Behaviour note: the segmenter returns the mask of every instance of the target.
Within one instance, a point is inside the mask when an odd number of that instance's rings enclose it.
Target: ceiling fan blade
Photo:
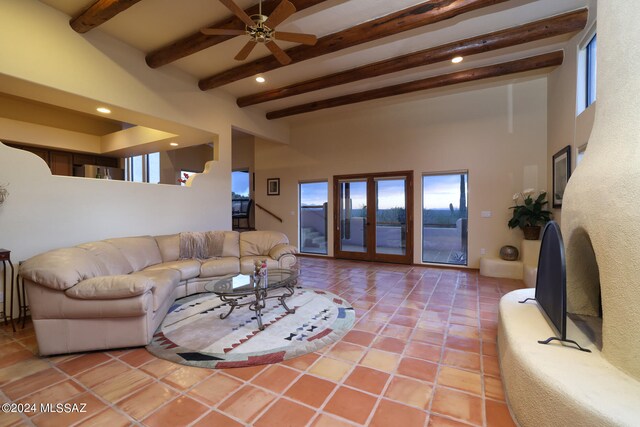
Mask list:
[[[283,65],[288,65],[292,61],[290,57],[274,42],[272,41],[268,41],[270,42],[265,43],[266,47],[270,50],[279,62]]]
[[[246,34],[246,30],[226,29],[209,28],[205,28],[200,30],[201,34],[212,36],[231,36],[242,35]]]
[[[317,36],[310,34],[297,33],[285,32],[276,31],[274,34],[274,38],[278,40],[288,41],[292,42],[301,43],[307,45],[315,45],[317,41]]]
[[[257,44],[254,40],[249,40],[245,45],[239,52],[235,57],[234,59],[241,61],[247,58],[248,56],[252,51],[256,45]]]
[[[287,0],[283,0],[274,10],[269,16],[267,20],[264,25],[272,29],[274,28],[294,13],[296,12],[296,8],[291,2]]]
[[[246,14],[246,12],[234,3],[233,0],[218,0],[231,11],[241,20],[248,26],[254,26],[255,24],[251,18]]]

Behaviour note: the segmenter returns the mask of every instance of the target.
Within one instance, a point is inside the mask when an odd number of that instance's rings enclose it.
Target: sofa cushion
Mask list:
[[[233,257],[240,258],[240,246],[239,239],[240,233],[235,231],[225,231],[225,237],[223,245],[222,257]]]
[[[267,268],[279,268],[279,264],[278,261],[271,258],[267,256],[248,256],[240,258],[240,274],[252,274],[255,269],[255,261],[260,261],[266,259],[267,263]]]
[[[200,277],[216,277],[234,274],[239,274],[239,261],[237,257],[223,257],[218,259],[211,259],[203,262],[200,268]]]
[[[139,271],[151,265],[162,263],[162,258],[156,240],[150,236],[140,236],[138,237],[130,237],[111,239],[106,240],[106,242],[113,244],[126,258],[132,266],[134,271]]]
[[[150,278],[141,276],[126,274],[128,275],[116,275],[96,277],[84,280],[65,291],[66,295],[72,298],[81,299],[122,299],[137,296],[151,290],[154,286],[154,281]]]
[[[270,250],[278,244],[289,244],[288,240],[285,234],[275,231],[249,231],[240,234],[240,257],[253,256],[268,255]]]
[[[133,272],[133,268],[129,262],[121,252],[116,247],[109,243],[104,241],[99,241],[95,242],[91,242],[75,246],[86,250],[94,256],[100,264],[104,266],[104,275],[121,275]]]
[[[278,261],[283,255],[290,254],[296,254],[298,249],[293,246],[288,244],[279,244],[270,249],[268,256]]]
[[[181,275],[181,282],[193,278],[198,277],[200,273],[201,265],[200,261],[194,260],[188,259],[190,260],[184,260],[165,262],[148,267],[144,271],[156,270],[161,269],[171,269],[179,271]]]
[[[169,298],[174,298],[174,292],[180,281],[180,272],[172,269],[159,269],[157,270],[147,270],[134,273],[131,276],[147,278],[153,281],[154,287],[152,287],[154,312],[161,307],[165,300]]]
[[[65,290],[73,286],[83,280],[103,275],[104,273],[104,265],[98,262],[97,258],[88,251],[84,249],[76,247],[64,248],[49,251],[35,256],[22,263],[19,270],[21,276],[43,286],[58,290]]]
[[[163,262],[167,262],[174,261],[178,260],[179,254],[179,234],[174,234],[170,235],[155,236]]]
[[[25,285],[29,300],[30,309],[33,320],[50,319],[91,319],[116,318],[142,316],[151,311],[152,299],[152,292],[128,298],[114,299],[85,299],[71,298],[64,292],[33,284],[30,280],[25,280]],[[39,333],[36,328],[36,335]]]

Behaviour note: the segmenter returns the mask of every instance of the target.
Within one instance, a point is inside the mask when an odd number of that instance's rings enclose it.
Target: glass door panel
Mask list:
[[[299,184],[300,192],[299,222],[300,226],[300,252],[304,253],[319,254],[327,255],[327,217],[328,195],[328,182],[308,182]]]
[[[334,254],[336,258],[409,264],[413,262],[412,238],[413,186],[412,181],[413,171],[404,171],[338,176],[334,176]]]
[[[339,186],[340,204],[339,209],[340,233],[339,250],[345,252],[368,253],[367,234],[367,179],[359,180],[339,180]]]
[[[376,254],[406,255],[407,218],[406,211],[406,178],[375,178],[376,208],[376,246],[375,250]]]
[[[422,258],[423,262],[444,264],[467,265],[467,214],[468,174],[464,172],[438,175],[423,175],[423,253]]]

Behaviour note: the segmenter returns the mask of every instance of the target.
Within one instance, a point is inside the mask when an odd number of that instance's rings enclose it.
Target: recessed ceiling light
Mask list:
[[[451,62],[455,64],[459,63],[463,61],[463,57],[459,56],[455,56],[457,57],[452,58]]]
[[[174,146],[174,147],[179,145],[179,144],[175,142],[171,142],[170,145],[170,146]]]
[[[263,83],[267,80],[263,77],[261,76],[257,76],[259,77],[256,77],[256,81],[259,83]]]
[[[105,107],[98,107],[96,110],[101,113],[106,114],[110,114],[111,112],[111,110]]]

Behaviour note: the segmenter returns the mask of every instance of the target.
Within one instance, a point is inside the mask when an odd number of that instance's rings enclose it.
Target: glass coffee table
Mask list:
[[[228,312],[220,315],[221,320],[227,318],[237,307],[248,306],[250,310],[255,312],[259,329],[263,331],[262,316],[262,311],[266,306],[266,299],[277,299],[289,314],[296,312],[285,304],[285,300],[294,294],[298,278],[298,271],[285,269],[269,269],[266,279],[260,276],[254,279],[254,275],[233,275],[211,281],[204,286],[205,290],[216,294],[224,302],[229,304],[230,308]],[[283,291],[274,294],[277,289]],[[241,300],[248,298],[245,302]]]

